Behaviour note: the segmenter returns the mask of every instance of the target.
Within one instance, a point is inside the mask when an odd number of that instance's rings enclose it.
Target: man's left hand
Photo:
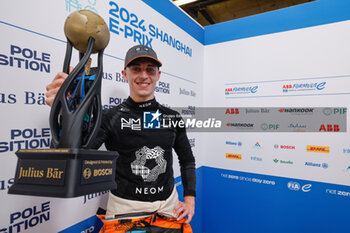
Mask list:
[[[187,221],[186,219],[185,223],[190,223],[194,214],[195,208],[195,197],[193,196],[185,196],[184,198],[184,202],[178,202],[174,209],[174,214],[177,218],[177,220],[180,220],[187,216]]]

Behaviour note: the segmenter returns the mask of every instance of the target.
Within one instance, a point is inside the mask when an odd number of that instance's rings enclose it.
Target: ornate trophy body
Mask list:
[[[26,150],[20,150],[16,152],[18,159],[15,181],[9,190],[9,194],[16,194],[59,197],[73,197],[116,188],[115,177],[115,163],[118,156],[117,152],[90,150],[99,129],[101,121],[101,88],[103,60],[103,52],[109,41],[109,30],[103,19],[93,12],[86,10],[81,10],[71,13],[66,20],[64,29],[67,40],[67,46],[65,59],[63,67],[63,72],[68,73],[73,46],[79,51],[80,61],[69,75],[58,91],[52,106],[49,120],[50,124],[52,140],[51,144],[54,149]],[[91,53],[98,53],[97,67],[91,68]]]

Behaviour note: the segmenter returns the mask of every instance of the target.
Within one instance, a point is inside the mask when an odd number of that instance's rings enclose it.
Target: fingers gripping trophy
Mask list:
[[[101,17],[93,12],[86,10],[81,10],[72,13],[67,17],[64,27],[64,31],[67,38],[66,53],[62,72],[69,73],[69,69],[73,48],[79,51],[79,62],[68,76],[57,93],[52,106],[49,119],[52,137],[52,149],[28,150],[20,150],[16,152],[18,159],[14,185],[9,190],[10,194],[62,197],[73,197],[116,188],[115,178],[115,162],[118,155],[117,152],[90,150],[100,126],[102,113],[101,102],[101,84],[103,72],[103,52],[109,42],[110,36],[107,25]],[[97,53],[97,67],[91,67],[91,57],[92,53]]]

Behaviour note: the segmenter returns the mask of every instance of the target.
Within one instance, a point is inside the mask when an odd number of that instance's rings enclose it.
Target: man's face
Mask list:
[[[146,58],[141,58],[132,62],[126,69],[122,71],[123,78],[128,82],[130,90],[130,96],[134,101],[139,102],[147,101],[154,98],[154,91],[156,84],[160,77],[161,72],[158,68],[157,65],[150,60]]]

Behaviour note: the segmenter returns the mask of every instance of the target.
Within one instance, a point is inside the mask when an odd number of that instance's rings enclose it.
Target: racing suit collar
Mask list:
[[[129,96],[126,101],[126,104],[130,106],[131,107],[141,109],[149,108],[153,108],[158,106],[158,104],[155,98],[152,99],[144,102],[136,102]]]

